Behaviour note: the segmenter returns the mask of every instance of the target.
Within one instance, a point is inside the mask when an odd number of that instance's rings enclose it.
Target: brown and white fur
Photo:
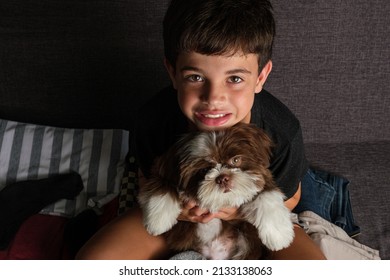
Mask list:
[[[264,256],[263,244],[269,251],[284,249],[293,241],[294,233],[289,211],[284,204],[284,196],[273,180],[269,165],[272,143],[268,136],[260,129],[252,125],[244,124],[239,124],[225,130],[210,132],[196,132],[187,134],[165,154],[156,160],[151,176],[140,191],[138,199],[143,212],[144,225],[149,233],[153,235],[164,235],[171,249],[179,251],[192,249],[199,252],[209,259],[256,259]],[[212,213],[226,207],[237,207],[242,220],[226,221],[215,219],[206,224],[186,222],[176,220],[181,211],[182,202],[189,199],[195,200],[200,207],[208,210]]]

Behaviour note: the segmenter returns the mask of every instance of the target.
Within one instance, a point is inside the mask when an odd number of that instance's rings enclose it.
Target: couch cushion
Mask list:
[[[14,237],[8,248],[4,250],[0,250],[0,260],[43,260],[74,259],[77,252],[86,240],[99,229],[111,221],[117,216],[118,204],[118,200],[114,199],[109,203],[105,205],[102,214],[97,217],[97,221],[83,220],[82,215],[88,211],[83,212],[74,218],[70,218],[48,215],[36,214],[25,220]]]
[[[386,259],[390,259],[390,221],[389,217],[390,209],[390,142],[384,141],[382,142],[352,143],[346,144],[318,144],[310,143],[306,144],[306,154],[312,166],[338,174],[347,178],[350,182],[349,188],[351,197],[351,202],[356,223],[361,227],[361,234],[357,239],[362,243],[380,251],[381,258]]]
[[[30,217],[26,220],[24,222],[19,229],[7,250],[0,250],[0,259],[21,260],[38,260],[61,259],[63,258],[63,233],[65,225],[69,219],[62,217],[37,214]]]
[[[73,129],[35,125],[4,120],[0,120],[0,162],[1,166],[0,173],[0,190],[6,185],[19,181],[45,178],[52,175],[66,173],[73,171],[80,174],[84,185],[84,190],[73,200],[61,200],[44,208],[41,213],[66,216],[75,216],[89,206],[102,206],[118,195],[125,164],[124,160],[128,150],[129,132],[124,130],[100,129]]]

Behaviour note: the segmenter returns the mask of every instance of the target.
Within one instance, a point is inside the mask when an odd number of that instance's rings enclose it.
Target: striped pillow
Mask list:
[[[128,151],[128,145],[129,135],[128,131],[111,129],[80,129],[60,128],[15,122],[0,119],[0,190],[6,185],[19,181],[45,178],[51,175],[66,173],[70,171],[78,172],[81,176],[84,183],[84,190],[73,200],[61,200],[43,209],[40,213],[65,216],[72,216],[76,215],[88,207],[101,206],[113,199],[119,192],[119,188],[124,169],[125,157]]]

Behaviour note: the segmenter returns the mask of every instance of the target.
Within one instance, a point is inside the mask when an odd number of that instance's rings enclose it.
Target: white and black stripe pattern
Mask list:
[[[133,208],[136,204],[136,199],[139,187],[138,182],[138,166],[135,157],[130,155],[127,160],[127,163],[125,167],[125,171],[122,179],[120,195],[119,196],[119,205],[118,214],[120,215],[125,213],[129,209]]]
[[[87,206],[88,199],[97,197],[103,200],[107,195],[118,194],[124,167],[124,162],[128,149],[129,133],[123,130],[105,129],[77,129],[59,128],[14,122],[0,119],[0,189],[9,184],[19,181],[45,178],[52,175],[74,171],[80,174],[84,183],[84,191],[74,200],[62,200],[43,209],[42,213],[58,215],[73,216],[84,210]]]

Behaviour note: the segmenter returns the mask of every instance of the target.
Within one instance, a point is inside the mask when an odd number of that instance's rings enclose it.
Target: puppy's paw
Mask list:
[[[247,221],[253,224],[257,228],[259,237],[264,245],[269,249],[275,251],[280,250],[289,246],[293,240],[294,234],[293,225],[290,216],[291,215],[289,209],[284,205],[283,196],[279,191],[267,191],[259,194],[257,198],[243,208]]]
[[[151,196],[143,206],[143,218],[144,224],[148,232],[152,235],[156,236],[166,232],[172,228],[177,222],[177,218],[181,211],[180,205],[177,200],[167,193],[163,195],[157,195]]]
[[[288,209],[281,209],[275,211],[278,213],[275,213],[274,219],[265,218],[262,223],[258,229],[259,236],[263,244],[269,249],[273,251],[277,251],[286,248],[290,245],[294,238],[294,233],[293,226]]]

